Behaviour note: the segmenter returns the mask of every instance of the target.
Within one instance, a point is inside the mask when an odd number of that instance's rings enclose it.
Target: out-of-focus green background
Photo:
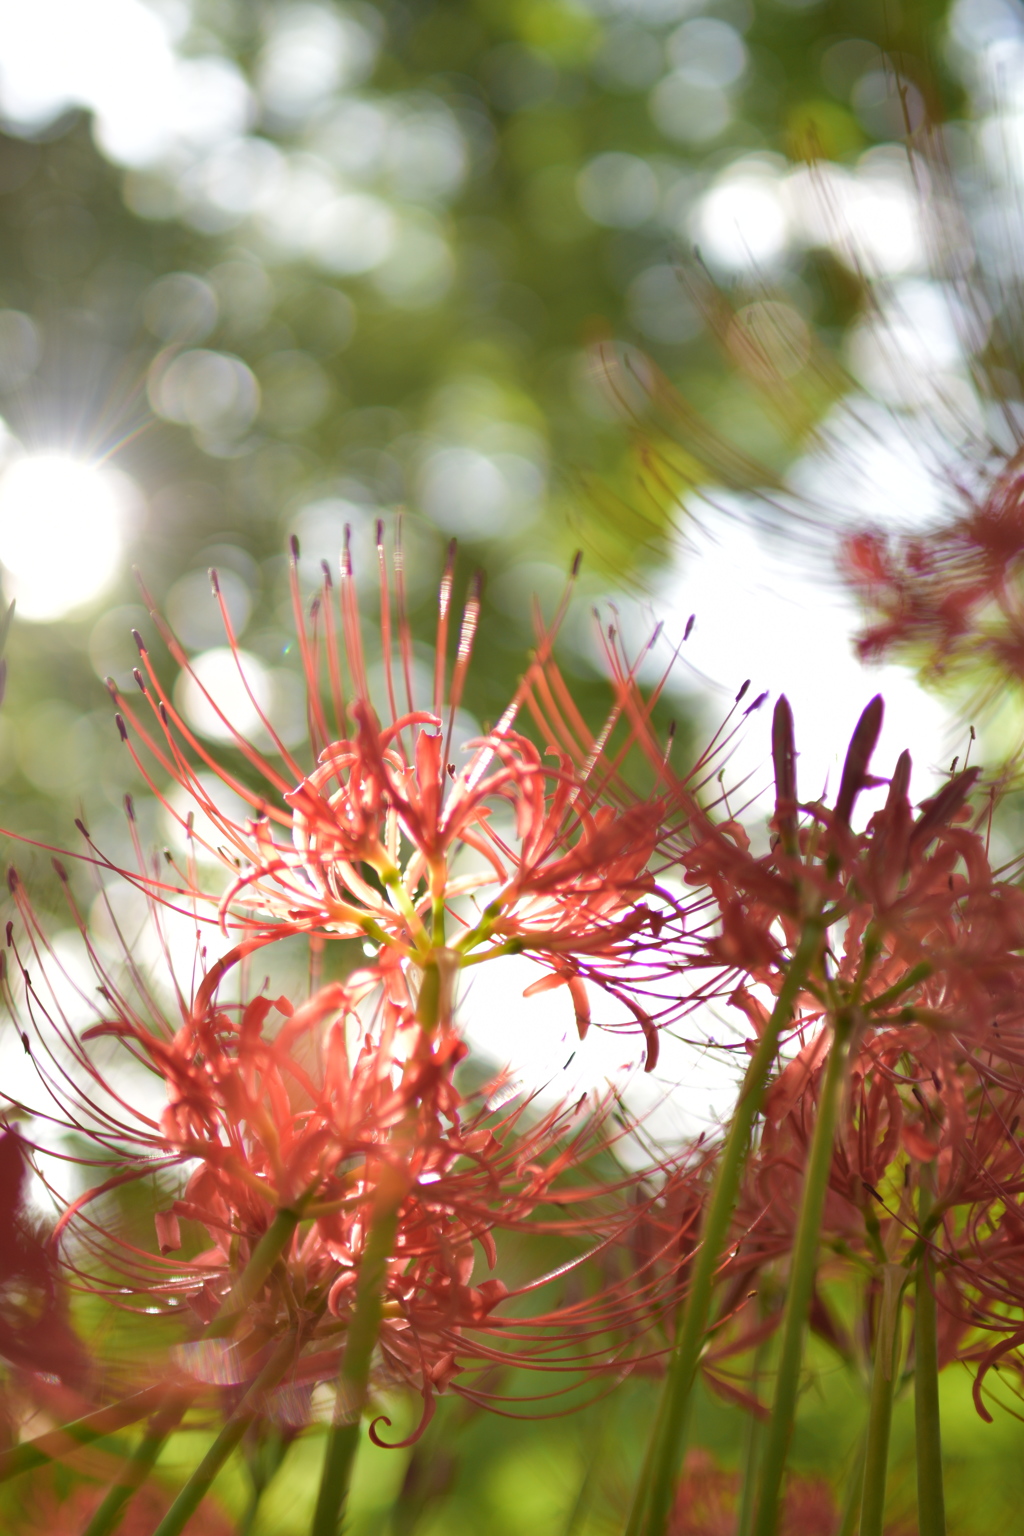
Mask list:
[[[894,189],[872,224],[880,237],[907,215],[897,147],[905,128],[893,63],[907,74],[912,115],[926,94],[956,110],[997,12],[966,4],[951,44],[943,6],[765,0],[618,0],[364,5],[41,0],[26,13],[6,6],[0,57],[0,397],[6,458],[55,453],[109,465],[121,477],[115,521],[72,483],[27,481],[0,498],[0,558],[19,605],[0,740],[6,823],[61,840],[76,804],[113,831],[132,772],[117,740],[101,678],[129,682],[134,623],[152,639],[129,568],[135,562],[194,656],[216,651],[223,638],[204,572],[217,564],[244,644],[286,734],[302,731],[290,671],[283,551],[289,531],[301,537],[305,577],[336,561],[344,523],[352,523],[357,567],[373,586],[372,523],[407,509],[410,574],[421,629],[428,628],[445,541],[460,539],[463,579],[479,564],[491,578],[467,707],[482,722],[498,714],[532,637],[531,596],[550,609],[575,548],[585,550],[581,620],[568,628],[563,656],[584,693],[599,671],[586,608],[658,559],[673,508],[641,485],[639,460],[604,388],[592,348],[604,337],[651,354],[717,432],[778,468],[796,446],[709,327],[696,298],[694,250],[757,334],[766,292],[793,334],[798,369],[808,327],[836,344],[859,313],[862,282],[807,209],[805,153],[833,156],[868,201]],[[806,427],[828,407],[841,381],[814,376],[803,391]],[[881,261],[895,277],[922,264],[899,249]]]
[[[844,391],[858,389],[899,413],[914,406],[878,368],[863,262],[926,333],[937,294],[900,142],[929,112],[944,121],[946,153],[998,277],[1011,330],[1020,284],[1017,189],[1024,166],[1024,102],[1017,101],[1024,13],[1015,0],[717,0],[413,0],[375,5],[275,0],[4,0],[0,5],[0,554],[6,595],[19,598],[0,731],[0,821],[20,834],[66,845],[78,813],[105,847],[123,848],[122,795],[142,788],[114,727],[104,676],[130,688],[133,625],[156,641],[129,569],[134,562],[208,681],[226,689],[220,627],[205,571],[216,564],[255,683],[289,742],[304,728],[286,590],[285,539],[299,535],[305,581],[336,558],[348,522],[361,584],[373,590],[373,523],[404,510],[416,633],[428,637],[446,540],[461,544],[460,586],[477,565],[488,573],[483,624],[465,707],[483,725],[499,715],[532,639],[531,598],[550,614],[575,549],[584,549],[581,596],[563,636],[562,663],[585,706],[601,707],[601,660],[587,619],[590,601],[643,589],[673,543],[675,484],[659,488],[601,379],[600,345],[625,363],[647,353],[724,441],[780,473]],[[651,1382],[634,1382],[605,1406],[550,1424],[496,1420],[448,1402],[415,1456],[367,1450],[354,1500],[353,1530],[517,1536],[619,1530],[653,1398]],[[1021,1506],[1019,1424],[979,1425],[960,1377],[949,1381],[953,1530],[992,1532]],[[797,1456],[840,1475],[864,1408],[857,1384],[824,1359],[804,1411]],[[315,1440],[268,1495],[260,1531],[299,1531],[319,1449]],[[781,415],[757,388],[757,351],[784,341],[794,397]],[[743,1426],[733,1410],[704,1401],[697,1435],[735,1465]],[[45,861],[19,849],[43,909],[57,898]],[[897,1473],[912,1508],[906,1424],[897,1417]],[[155,845],[171,833],[140,800],[143,837]],[[957,370],[926,350],[913,368]],[[814,366],[818,344],[837,365]]]

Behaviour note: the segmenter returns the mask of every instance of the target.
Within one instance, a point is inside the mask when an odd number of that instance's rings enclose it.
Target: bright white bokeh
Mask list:
[[[896,407],[941,409],[936,397],[953,389],[961,415],[969,414],[974,398],[965,388],[955,389],[959,380],[965,385],[969,376],[970,354],[983,351],[989,325],[979,300],[969,308],[960,301],[951,286],[912,278],[894,282],[881,299],[876,309],[855,323],[846,339],[846,349],[851,371],[875,398]],[[977,404],[973,407],[976,431],[984,431]]]
[[[661,1032],[658,1064],[651,1074],[644,1073],[645,1042],[629,1012],[594,985],[588,984],[593,1021],[584,1041],[579,1039],[571,997],[564,986],[524,998],[524,990],[551,973],[528,956],[504,956],[467,970],[459,977],[458,1017],[474,1049],[498,1069],[509,1073],[508,1093],[530,1094],[543,1109],[577,1100],[582,1093],[603,1093],[611,1089],[623,1091],[627,1109],[642,1120],[648,1133],[667,1145],[714,1128],[727,1120],[747,1058],[721,1048],[736,1036],[730,1023],[705,1010],[678,1030]]]
[[[236,734],[250,739],[264,733],[263,719],[272,707],[273,684],[267,668],[257,657],[244,650],[221,646],[205,651],[191,660],[190,671],[181,673],[176,688],[176,699],[186,719],[198,732],[209,739],[232,742]]]
[[[769,167],[754,163],[731,171],[716,184],[698,204],[693,219],[693,231],[702,251],[714,265],[731,270],[771,267],[787,250],[790,233],[789,220],[781,183]]]
[[[55,620],[90,605],[109,588],[121,569],[125,535],[138,494],[127,477],[109,467],[91,464],[64,454],[27,454],[12,461],[0,480],[0,563],[3,567],[5,595],[16,600],[20,617],[39,622]]]
[[[44,133],[69,110],[89,111],[96,145],[109,161],[128,169],[124,187],[127,204],[143,218],[178,218],[207,234],[220,234],[249,219],[274,255],[307,257],[332,274],[348,277],[377,272],[380,292],[400,308],[426,308],[440,301],[454,277],[449,242],[423,206],[448,203],[470,172],[471,148],[457,117],[440,98],[427,92],[394,93],[374,104],[353,96],[375,65],[382,30],[370,7],[347,8],[305,3],[268,8],[261,22],[264,42],[253,63],[253,84],[208,33],[190,34],[194,18],[187,0],[89,0],[36,0],[30,7],[0,0],[0,124],[21,135]],[[302,136],[288,149],[253,131],[258,123],[269,131],[282,128]],[[200,444],[217,453],[221,436]]]
[[[823,162],[812,167],[791,167],[777,155],[758,154],[741,157],[725,168],[689,211],[687,227],[711,266],[726,271],[771,269],[792,250],[815,245],[829,248],[848,265],[869,275],[898,275],[926,269],[925,202],[904,155],[897,148],[881,145],[867,152],[853,169]]]
[[[891,771],[901,750],[909,747],[915,764],[912,793],[917,800],[930,793],[953,752],[960,750],[947,706],[920,688],[909,669],[895,665],[865,666],[856,657],[854,642],[864,617],[833,572],[823,567],[816,577],[813,559],[802,565],[789,545],[775,550],[751,524],[723,518],[722,512],[695,504],[675,561],[662,577],[651,610],[671,619],[671,639],[677,642],[689,614],[695,614],[694,628],[674,672],[674,687],[710,721],[724,717],[743,681],[751,680],[744,706],[766,690],[770,694],[762,709],[743,724],[720,766],[734,812],[751,802],[748,814],[757,821],[773,804],[770,746],[771,713],[779,693],[786,693],[794,714],[800,797],[811,800],[836,791],[847,746],[861,711],[877,692],[884,696],[887,714],[873,764],[880,775]]]
[[[378,48],[373,33],[354,19],[325,6],[301,3],[285,8],[271,20],[268,39],[258,65],[259,90],[265,104],[284,120],[301,121],[312,114],[340,87],[357,84],[372,70]]]
[[[137,0],[91,0],[87,6],[72,0],[34,0],[31,6],[0,0],[0,111],[17,129],[41,129],[68,108],[83,107],[94,112],[96,138],[107,156],[125,165],[151,164],[180,144],[202,148],[243,130],[251,115],[250,93],[239,71],[230,61],[213,56],[184,59],[176,54],[172,6],[157,11]]]

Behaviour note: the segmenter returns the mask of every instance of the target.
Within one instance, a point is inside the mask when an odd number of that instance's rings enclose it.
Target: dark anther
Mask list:
[[[746,679],[743,683],[740,688],[735,697],[735,702],[739,703],[746,694],[750,686],[750,679]]]
[[[577,550],[573,557],[570,570],[571,572],[571,578],[575,579],[578,575],[581,567],[583,556],[583,550]]]
[[[69,880],[66,868],[58,858],[52,858],[52,865],[59,880],[65,883]]]
[[[83,822],[80,818],[75,818],[74,825],[84,838],[89,839],[89,834]]]
[[[128,735],[125,723],[120,713],[115,713],[115,720],[121,739],[126,742],[128,738]]]
[[[129,820],[134,823],[136,819],[133,797],[130,793],[126,793],[124,797],[124,804],[126,813]]]
[[[146,692],[146,684],[142,674],[137,667],[133,669],[133,676],[136,683],[140,690],[144,693]]]
[[[294,561],[298,561],[300,553],[299,539],[293,533],[289,541],[291,556]]]
[[[131,633],[140,655],[146,656],[146,649],[140,633],[136,630],[132,629]]]

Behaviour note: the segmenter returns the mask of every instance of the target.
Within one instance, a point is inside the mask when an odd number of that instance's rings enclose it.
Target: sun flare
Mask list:
[[[131,501],[131,484],[117,471],[58,453],[28,454],[14,461],[0,480],[0,554],[6,596],[17,600],[20,617],[40,622],[58,619],[95,601],[113,582],[121,562],[125,524]]]

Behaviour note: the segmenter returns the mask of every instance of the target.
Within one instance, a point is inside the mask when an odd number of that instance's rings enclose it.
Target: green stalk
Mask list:
[[[110,1488],[85,1530],[82,1536],[108,1536],[118,1525],[127,1502],[148,1477],[168,1436],[178,1424],[188,1404],[190,1393],[174,1395],[152,1418],[144,1436],[131,1456],[124,1463],[118,1479]]]
[[[780,1493],[795,1415],[806,1325],[816,1272],[819,1235],[832,1158],[834,1134],[852,1025],[851,1015],[845,1009],[837,1016],[811,1147],[789,1277],[775,1397],[766,1437],[753,1536],[776,1536]]]
[[[886,1265],[884,1277],[884,1289],[879,1318],[873,1367],[861,1503],[860,1536],[883,1536],[883,1522],[893,1399],[900,1345],[900,1314],[905,1273],[900,1266]]]
[[[575,1536],[588,1522],[588,1516],[594,1504],[594,1494],[600,1468],[607,1455],[606,1444],[606,1422],[607,1414],[603,1404],[593,1433],[593,1441],[580,1486],[563,1529],[562,1536]]]
[[[214,1339],[227,1337],[255,1298],[294,1233],[301,1218],[301,1212],[284,1209],[278,1211],[254,1250],[245,1269],[230,1293],[222,1303],[216,1316],[203,1336]]]
[[[268,1442],[259,1447],[255,1460],[250,1460],[250,1474],[252,1481],[252,1491],[247,1507],[239,1524],[237,1536],[250,1536],[255,1527],[263,1494],[280,1468],[293,1441],[292,1435],[285,1436],[280,1429],[275,1429]]]
[[[146,1433],[124,1465],[118,1479],[110,1488],[82,1536],[109,1536],[117,1527],[128,1501],[148,1477],[168,1436],[178,1424],[187,1407],[190,1393],[177,1393],[154,1416]],[[227,1336],[255,1297],[292,1236],[300,1218],[299,1213],[289,1210],[280,1210],[256,1246],[245,1269],[208,1328],[204,1337],[217,1339]]]
[[[667,1403],[668,1381],[659,1402],[649,1436],[629,1518],[624,1536],[639,1536],[649,1505],[649,1496],[653,1481],[654,1469],[662,1446]]]
[[[0,1484],[52,1461],[59,1461],[82,1447],[109,1436],[141,1419],[158,1407],[167,1389],[161,1385],[148,1388],[119,1402],[97,1410],[65,1425],[0,1453]]]
[[[921,1253],[916,1266],[915,1287],[915,1365],[914,1384],[919,1536],[946,1536],[939,1399],[936,1303],[932,1277],[933,1266],[927,1236],[933,1199],[933,1168],[929,1165],[922,1173],[919,1192],[919,1216],[922,1238]]]
[[[231,1415],[198,1466],[181,1489],[167,1513],[154,1532],[154,1536],[178,1536],[201,1503],[220,1469],[238,1445],[259,1411],[263,1394],[277,1384],[288,1368],[294,1355],[296,1340],[296,1330],[291,1330],[280,1342]]]
[[[762,1437],[762,1424],[756,1413],[750,1413],[745,1440],[741,1481],[741,1499],[736,1536],[751,1536],[753,1526],[757,1465]],[[751,1390],[755,1395],[769,1353],[770,1343],[766,1339],[758,1346],[754,1359]],[[759,1311],[759,1320],[764,1322],[766,1311],[762,1302]]]
[[[843,1508],[841,1520],[837,1536],[856,1536],[861,1504],[865,1450],[865,1443],[862,1437],[847,1484],[847,1493]]]
[[[387,1264],[393,1253],[399,1207],[405,1189],[395,1172],[385,1167],[378,1188],[374,1213],[358,1275],[355,1302],[338,1379],[334,1422],[329,1432],[318,1497],[310,1536],[338,1536],[360,1434],[360,1423],[367,1396],[372,1355],[377,1341],[382,1314],[382,1296]]]
[[[759,1111],[768,1075],[776,1058],[780,1034],[791,1019],[797,996],[820,949],[822,926],[818,919],[807,920],[799,945],[787,971],[774,1008],[748,1066],[719,1163],[695,1259],[687,1301],[681,1315],[673,1356],[668,1368],[663,1397],[628,1524],[626,1536],[664,1536],[684,1450],[691,1393],[707,1327],[713,1289],[748,1154],[753,1124]]]

